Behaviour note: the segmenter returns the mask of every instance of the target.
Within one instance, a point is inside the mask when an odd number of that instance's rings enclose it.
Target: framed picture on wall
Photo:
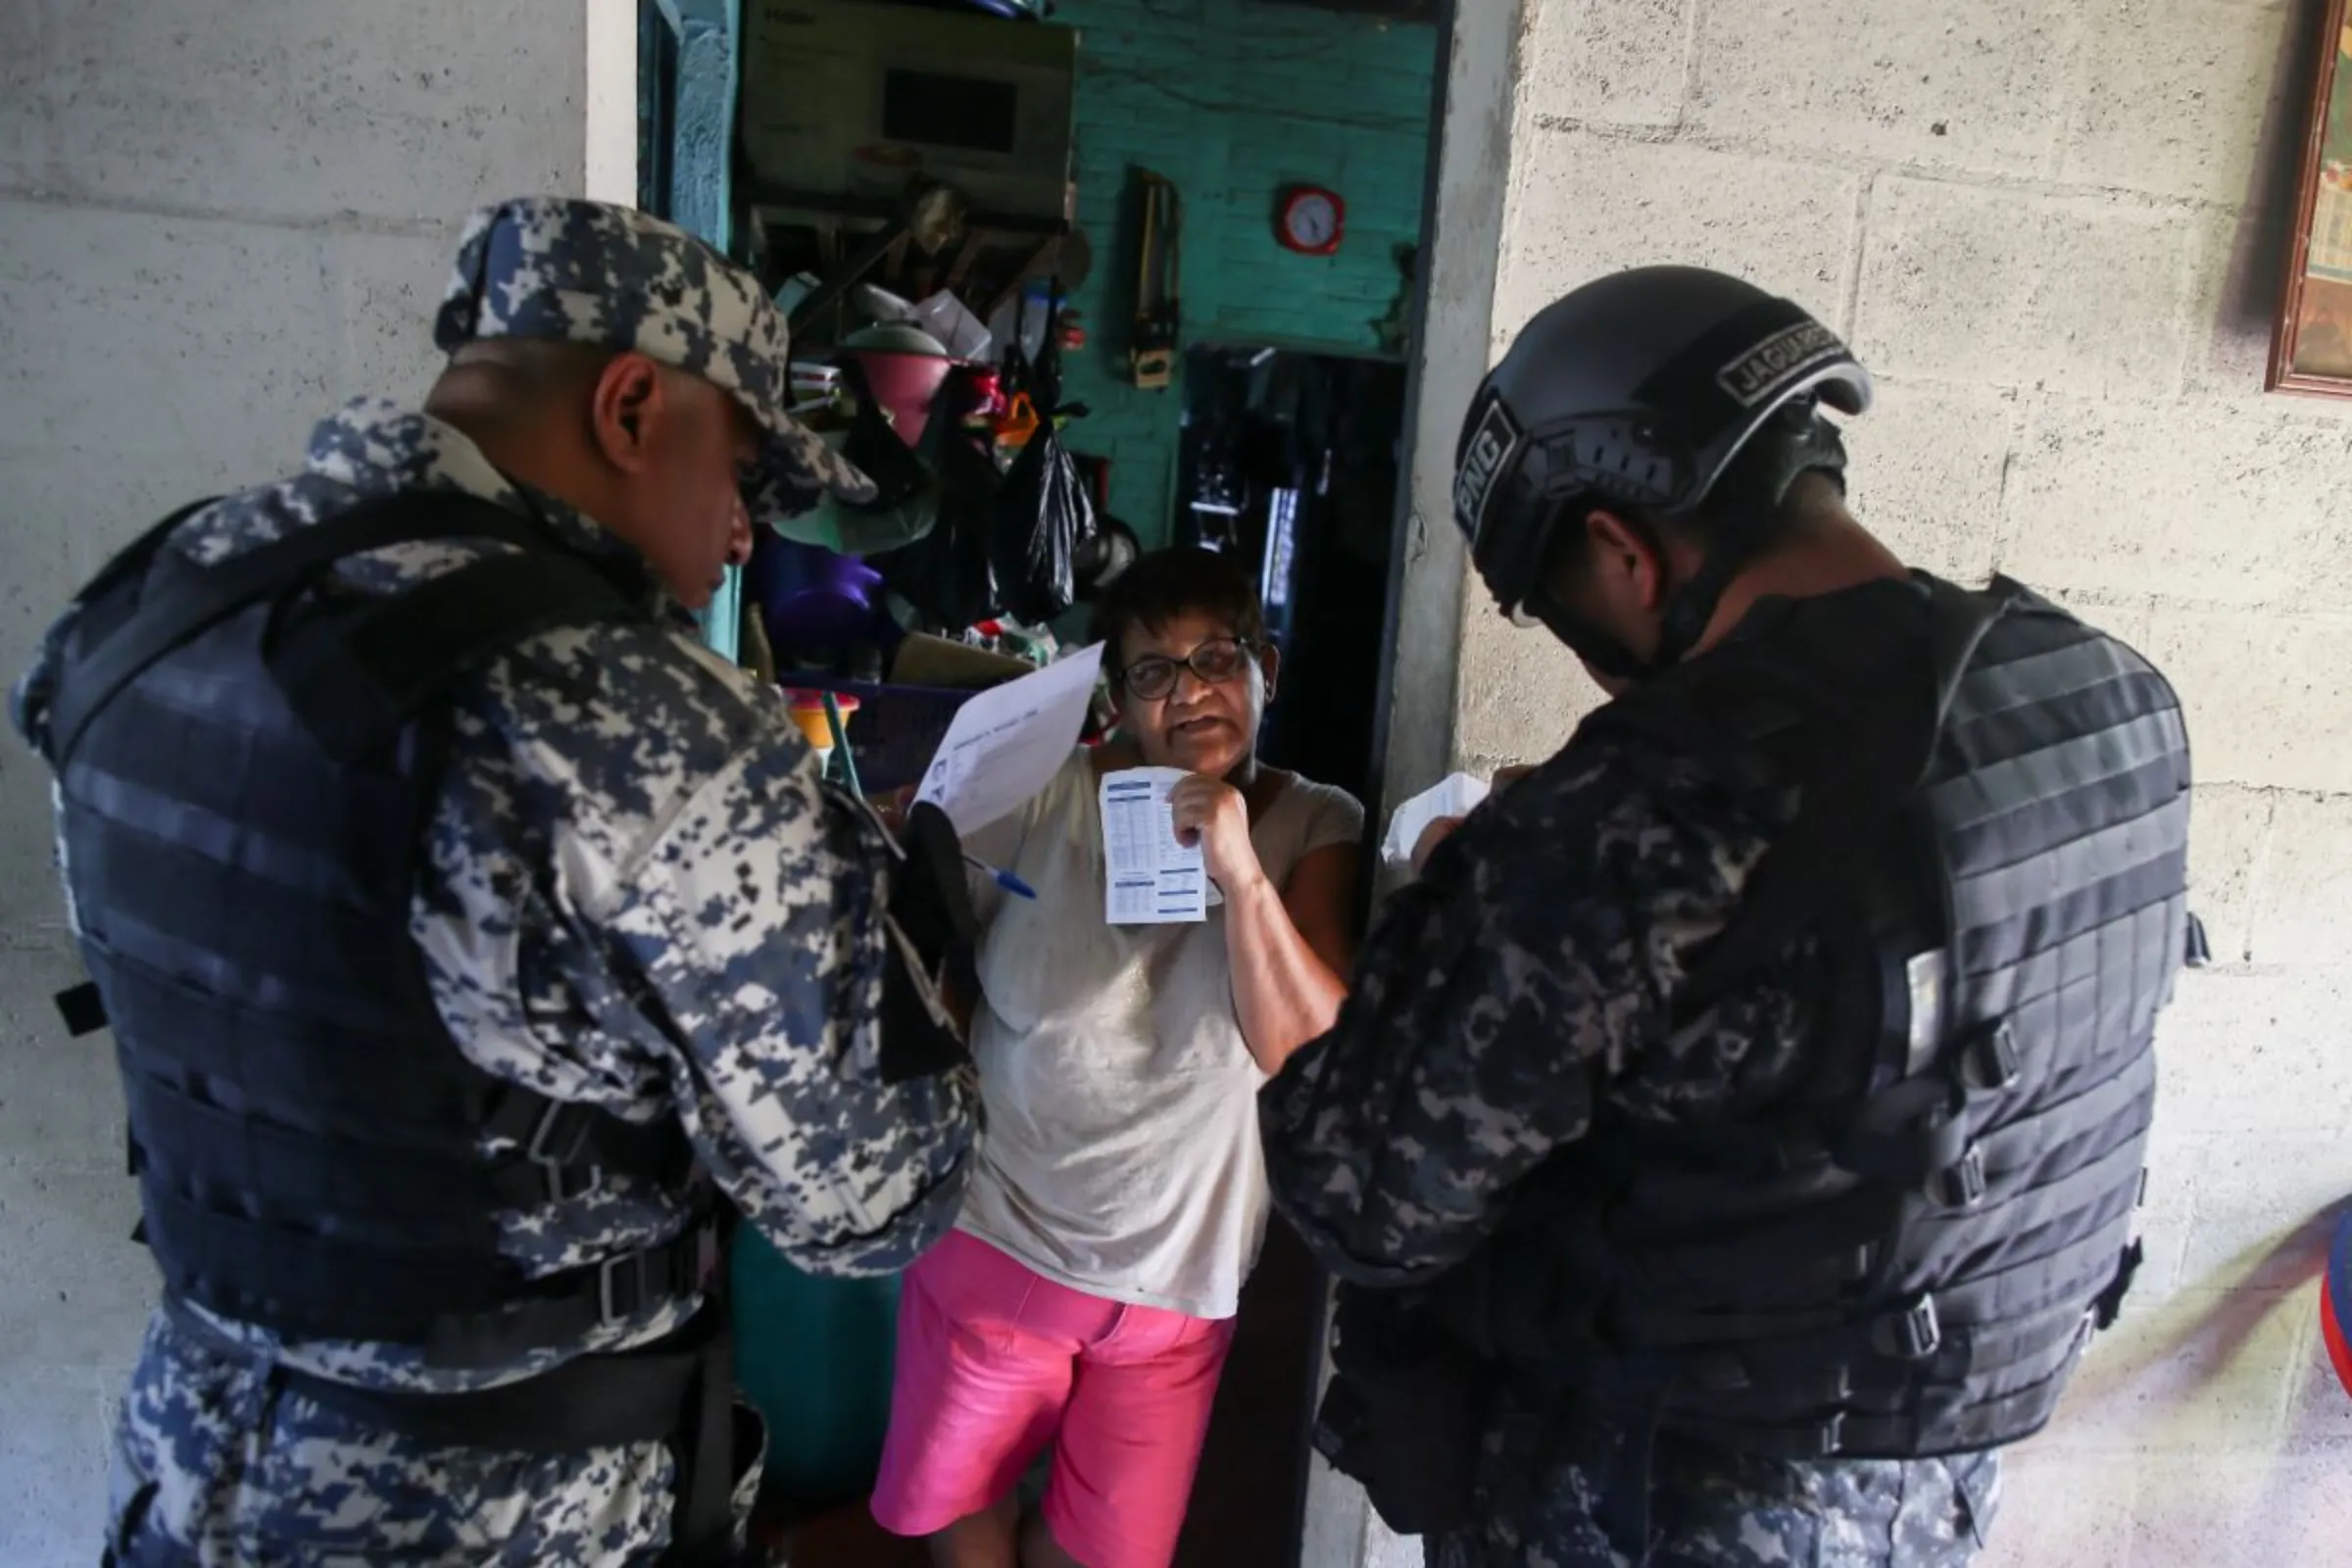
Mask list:
[[[2288,253],[2288,273],[2275,329],[2266,390],[2352,398],[2352,30],[2347,30],[2347,0],[2328,0],[2307,119]]]

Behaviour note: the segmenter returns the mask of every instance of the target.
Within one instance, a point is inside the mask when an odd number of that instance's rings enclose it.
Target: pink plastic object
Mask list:
[[[955,363],[944,357],[885,352],[858,353],[871,395],[891,414],[895,432],[909,448],[919,444],[927,424],[933,401]]]

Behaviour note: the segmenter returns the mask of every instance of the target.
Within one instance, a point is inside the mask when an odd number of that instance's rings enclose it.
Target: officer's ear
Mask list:
[[[1594,509],[1586,513],[1583,523],[1587,553],[1580,568],[1593,579],[1593,585],[1609,604],[1646,613],[1659,610],[1672,586],[1672,566],[1660,536],[1644,522],[1612,511]]]
[[[609,463],[626,473],[642,472],[651,461],[659,425],[667,411],[666,388],[659,366],[642,354],[624,351],[608,362],[592,388],[589,413],[591,440]]]

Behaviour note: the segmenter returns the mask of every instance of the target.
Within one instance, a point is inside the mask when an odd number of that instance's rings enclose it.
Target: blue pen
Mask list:
[[[1020,898],[1035,901],[1038,896],[1027,884],[1010,872],[994,867],[967,853],[962,857],[969,866],[987,875],[1003,890]]]

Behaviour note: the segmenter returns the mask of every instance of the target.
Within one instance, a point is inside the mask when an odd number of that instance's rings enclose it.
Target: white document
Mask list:
[[[1188,775],[1180,769],[1145,767],[1105,773],[1099,788],[1105,869],[1106,921],[1114,925],[1202,922],[1214,898],[1200,845],[1184,846],[1176,836],[1168,798],[1170,790]]]
[[[1437,818],[1465,816],[1489,796],[1490,784],[1469,774],[1456,772],[1439,784],[1403,803],[1393,812],[1382,849],[1383,859],[1393,867],[1403,868],[1410,864],[1412,853],[1429,824]]]
[[[965,701],[956,711],[915,797],[938,806],[963,836],[1004,819],[1043,790],[1068,759],[1081,734],[1100,671],[1102,648],[1098,643],[1030,674],[980,692]]]

